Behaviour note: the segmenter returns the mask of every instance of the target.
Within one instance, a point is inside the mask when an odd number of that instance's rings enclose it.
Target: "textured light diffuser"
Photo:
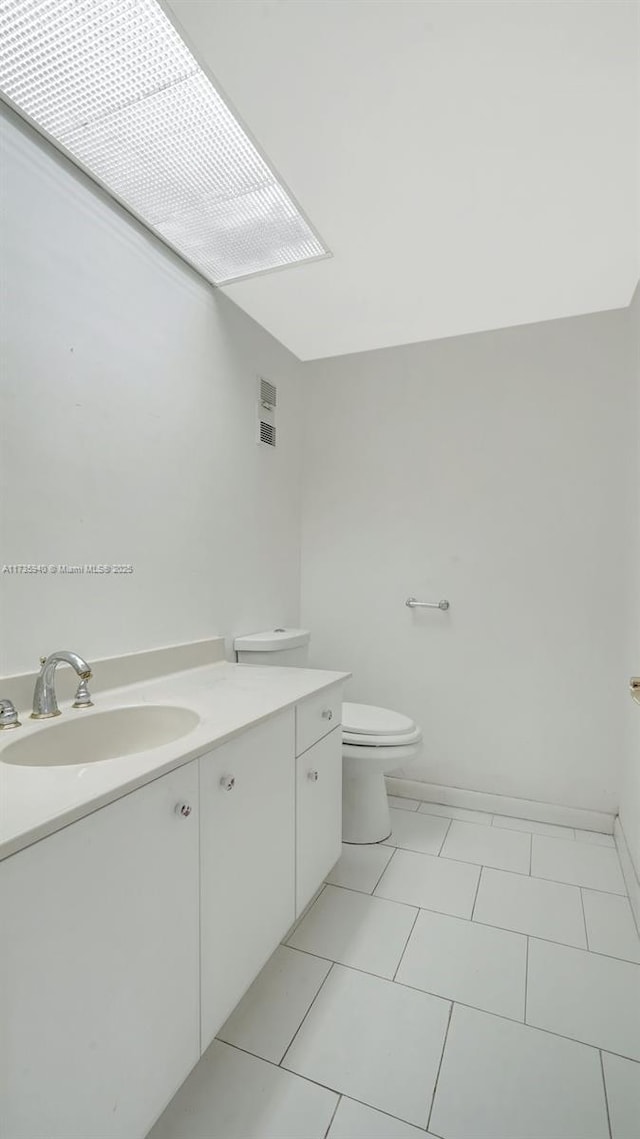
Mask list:
[[[14,105],[208,278],[217,283],[327,255],[324,247],[155,0],[0,0],[0,89]]]

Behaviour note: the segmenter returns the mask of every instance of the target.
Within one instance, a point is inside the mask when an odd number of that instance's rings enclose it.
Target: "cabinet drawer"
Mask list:
[[[296,755],[300,755],[315,743],[341,724],[342,700],[342,685],[338,684],[308,698],[296,706]]]
[[[338,727],[296,759],[296,917],[300,914],[337,860],[341,851],[342,809],[342,750],[341,729]]]

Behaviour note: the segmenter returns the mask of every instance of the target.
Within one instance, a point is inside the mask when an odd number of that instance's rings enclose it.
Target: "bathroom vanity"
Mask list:
[[[97,716],[99,706],[148,703],[177,696],[199,714],[199,726],[179,741],[159,747],[154,750],[95,763],[20,768],[0,760],[9,809],[23,815],[23,834],[16,823],[0,853],[9,854],[0,865],[2,1020],[0,1079],[4,1135],[21,1139],[142,1139],[339,857],[341,837],[341,703],[343,674],[219,664],[96,697],[96,709],[79,715]],[[38,801],[21,806],[16,788]],[[55,725],[29,729],[35,733],[56,732]]]

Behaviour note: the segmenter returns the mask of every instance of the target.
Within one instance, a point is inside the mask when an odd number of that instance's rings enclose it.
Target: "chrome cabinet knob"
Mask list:
[[[333,713],[332,709],[328,708],[323,710],[321,714],[323,718],[329,721],[333,719]]]
[[[318,782],[319,774],[317,770],[310,770],[307,774],[308,779],[313,782]]]
[[[235,786],[235,777],[228,775],[223,775],[220,779],[220,787],[227,791],[232,791]]]
[[[177,803],[175,809],[176,813],[183,817],[189,817],[192,812],[192,807],[187,803]]]

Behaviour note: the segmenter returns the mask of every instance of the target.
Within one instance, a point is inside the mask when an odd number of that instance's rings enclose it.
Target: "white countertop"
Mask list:
[[[114,708],[150,704],[178,705],[193,710],[201,718],[197,726],[182,738],[147,751],[103,761],[51,767],[23,766],[1,762],[4,748],[15,739],[53,730],[62,719],[37,722],[23,716],[21,728],[0,733],[0,860],[106,804],[197,757],[257,723],[331,685],[347,679],[348,673],[296,668],[268,667],[219,662],[98,693],[93,709],[75,710],[61,703],[62,716],[89,716]]]

